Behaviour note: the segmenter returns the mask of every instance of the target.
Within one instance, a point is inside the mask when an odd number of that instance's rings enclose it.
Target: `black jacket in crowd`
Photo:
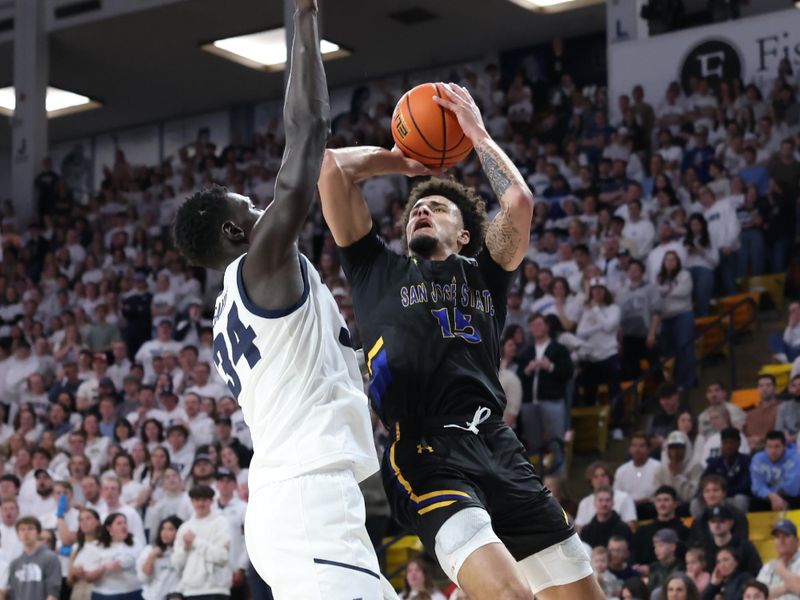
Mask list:
[[[706,513],[693,520],[690,531],[688,547],[704,547],[707,540],[712,538],[708,524],[708,514]],[[745,514],[733,505],[732,502],[726,500],[725,504],[728,509],[733,515],[734,523],[731,533],[735,539],[748,539],[749,531],[749,524]],[[707,556],[707,560],[713,569],[714,558]]]
[[[763,564],[756,548],[747,538],[742,538],[734,536],[726,546],[732,547],[737,554],[739,561],[738,570],[747,572],[753,577],[757,576]],[[716,553],[722,547],[718,547],[714,541],[713,537],[709,537],[704,544],[697,546],[704,550],[706,557],[707,564],[706,569],[709,573],[713,572],[716,560]]]
[[[703,473],[703,477],[710,475],[720,475],[727,481],[727,495],[730,497],[740,494],[747,495],[751,495],[750,456],[739,452],[729,464],[723,456],[714,457],[707,460],[707,465]]]
[[[617,535],[625,538],[630,545],[632,537],[631,530],[627,524],[623,522],[616,511],[612,511],[610,519],[605,522],[599,522],[596,516],[581,530],[580,537],[584,542],[588,544],[593,548],[600,546],[607,546],[610,537]]]
[[[554,340],[551,340],[545,350],[544,355],[553,365],[553,371],[539,371],[537,396],[537,400],[564,400],[566,396],[566,387],[573,375],[573,365],[568,349]],[[529,375],[525,374],[525,368],[531,360],[536,358],[535,345],[531,344],[522,351],[518,358],[518,372],[523,388],[523,403],[530,403],[533,399],[533,385],[535,373]]]
[[[633,537],[633,542],[631,548],[632,561],[636,564],[648,564],[653,563],[657,560],[654,552],[653,537],[656,532],[662,529],[671,529],[675,531],[680,541],[676,552],[677,558],[682,560],[685,554],[686,547],[685,546],[689,538],[690,530],[679,517],[675,517],[666,521],[655,520],[645,525],[638,527]]]

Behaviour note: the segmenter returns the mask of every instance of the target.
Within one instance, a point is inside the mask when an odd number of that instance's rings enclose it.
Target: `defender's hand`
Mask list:
[[[447,98],[434,96],[434,101],[444,108],[454,113],[465,135],[474,143],[488,135],[485,128],[479,108],[467,89],[454,83],[443,84]]]

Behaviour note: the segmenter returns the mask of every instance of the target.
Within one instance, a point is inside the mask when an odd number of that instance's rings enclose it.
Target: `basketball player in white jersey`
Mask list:
[[[349,334],[333,297],[309,261],[297,249],[297,239],[312,204],[329,129],[330,111],[326,80],[319,50],[316,0],[295,0],[295,34],[284,111],[286,146],[272,204],[264,211],[256,210],[249,199],[216,186],[189,197],[177,212],[174,231],[177,246],[191,263],[224,271],[224,288],[215,305],[213,353],[217,368],[241,406],[252,435],[254,454],[249,471],[250,496],[245,525],[246,548],[254,565],[279,600],[378,599],[397,596],[379,572],[379,565],[365,528],[365,506],[357,483],[378,470],[367,403]]]

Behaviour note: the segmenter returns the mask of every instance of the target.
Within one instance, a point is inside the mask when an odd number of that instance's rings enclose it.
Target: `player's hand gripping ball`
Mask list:
[[[392,134],[396,145],[405,155],[433,169],[438,169],[451,167],[466,158],[473,148],[472,142],[466,137],[454,113],[437,104],[433,99],[434,96],[449,98],[443,83],[425,83],[417,86],[405,93],[396,106],[392,119]]]

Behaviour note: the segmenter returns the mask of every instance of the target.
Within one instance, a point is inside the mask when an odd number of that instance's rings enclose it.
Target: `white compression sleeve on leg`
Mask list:
[[[438,531],[435,540],[435,553],[440,565],[451,580],[458,585],[457,577],[458,573],[466,559],[476,550],[483,546],[493,543],[502,543],[491,527],[491,519],[489,515],[484,509],[476,507],[469,507],[458,512],[448,519]]]

